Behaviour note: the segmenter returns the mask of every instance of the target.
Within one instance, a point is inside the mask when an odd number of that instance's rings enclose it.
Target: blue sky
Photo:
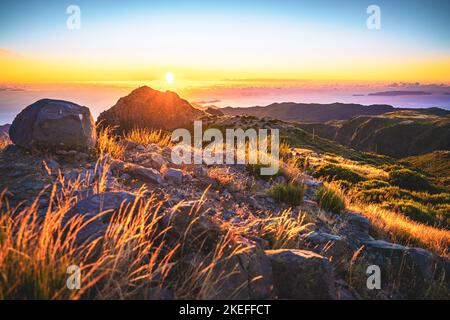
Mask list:
[[[450,1],[444,0],[405,0],[375,1],[353,0],[333,1],[329,0],[303,1],[269,1],[265,0],[251,1],[147,1],[142,0],[120,1],[93,0],[65,1],[46,0],[42,1],[2,0],[0,4],[0,40],[11,46],[20,41],[32,37],[39,37],[48,32],[57,30],[66,19],[65,10],[69,4],[76,4],[82,8],[83,18],[86,24],[95,24],[114,19],[116,24],[125,25],[130,17],[154,17],[160,15],[182,16],[186,19],[207,18],[213,16],[225,17],[234,20],[230,21],[219,20],[220,23],[231,23],[236,20],[249,19],[288,20],[299,23],[310,21],[340,27],[344,26],[357,29],[365,27],[365,10],[369,4],[379,5],[382,11],[383,26],[389,34],[401,38],[420,37],[429,43],[433,42],[438,47],[448,48],[450,44]]]
[[[40,1],[1,0],[0,5],[0,47],[16,54],[49,62],[65,61],[84,68],[95,66],[105,69],[116,67],[135,69],[139,66],[161,68],[172,65],[179,70],[186,69],[211,70],[238,69],[257,76],[256,71],[264,67],[275,77],[287,76],[292,77],[311,74],[313,66],[319,77],[326,77],[329,69],[331,74],[338,74],[350,69],[352,64],[361,69],[378,62],[390,69],[389,62],[417,64],[450,59],[450,0],[439,0],[341,1],[322,0],[312,1],[141,1],[136,0],[126,1],[52,1],[48,0]],[[71,3],[81,7],[82,29],[76,32],[68,32],[66,25],[66,9]],[[366,28],[367,6],[375,4],[381,8],[381,31],[371,31]],[[405,64],[398,74],[409,68]],[[359,76],[356,69],[354,77]]]

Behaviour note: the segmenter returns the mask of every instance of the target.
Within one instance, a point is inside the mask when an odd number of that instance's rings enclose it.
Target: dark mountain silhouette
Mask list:
[[[120,98],[116,104],[108,110],[101,113],[98,119],[98,123],[102,126],[117,126],[120,130],[127,131],[134,128],[149,128],[171,130],[188,125],[199,116],[203,115],[202,111],[195,108],[187,101],[181,98],[174,92],[167,91],[165,92],[158,91],[146,86],[143,86],[131,92],[128,96]]]
[[[362,115],[376,115],[394,111],[395,107],[388,105],[372,105],[368,106],[357,104],[334,103],[332,104],[317,104],[313,103],[309,104],[303,103],[283,102],[285,103],[274,103],[264,107],[259,106],[247,108],[235,108],[227,107],[220,110],[227,115],[248,115],[260,117],[268,117],[288,121],[313,122],[326,122],[332,120],[347,120],[355,116]]]

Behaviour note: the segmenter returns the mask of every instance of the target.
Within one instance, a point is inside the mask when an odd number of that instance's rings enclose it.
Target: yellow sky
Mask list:
[[[192,66],[182,65],[161,65],[153,66],[149,63],[141,62],[124,62],[120,63],[106,62],[96,59],[89,61],[70,59],[54,58],[50,60],[26,57],[4,50],[0,52],[0,82],[7,83],[47,83],[89,81],[125,81],[156,80],[163,79],[167,72],[173,72],[178,82],[192,80],[203,81],[207,80],[242,79],[292,79],[325,80],[370,81],[390,81],[450,83],[450,58],[438,57],[434,60],[426,59],[382,59],[372,62],[352,61],[352,59],[334,59],[327,62],[323,59],[315,61],[278,62],[262,67],[255,65],[240,66],[233,68],[228,62],[223,67],[203,65],[193,62]]]

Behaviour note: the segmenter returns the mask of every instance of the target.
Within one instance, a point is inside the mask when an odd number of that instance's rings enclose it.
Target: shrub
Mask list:
[[[415,191],[429,191],[434,189],[426,177],[418,173],[408,169],[400,169],[398,170],[394,170],[389,173],[389,181],[392,185],[397,186],[404,189]]]
[[[303,200],[305,189],[304,185],[300,184],[288,183],[280,183],[271,187],[268,192],[269,196],[276,200],[276,201],[286,203],[293,206],[297,206],[301,204]]]
[[[411,200],[399,200],[395,201],[391,201],[385,202],[381,205],[385,209],[396,211],[401,213],[405,215],[409,218],[416,221],[428,224],[434,224],[436,221],[436,217],[435,219],[436,212],[426,206]]]
[[[276,174],[272,175],[261,175],[261,168],[268,167],[268,165],[264,165],[260,163],[256,163],[258,164],[247,164],[246,168],[251,175],[257,178],[260,178],[264,180],[271,180],[271,179],[280,175],[280,169]]]
[[[117,137],[114,136],[113,131],[110,127],[106,127],[99,130],[97,136],[97,151],[102,158],[107,152],[112,158],[123,160],[124,155],[125,151],[125,146],[118,141]]]
[[[280,144],[279,149],[279,155],[280,159],[286,160],[290,157],[291,153],[290,149],[291,149],[290,145],[288,143],[284,142]]]
[[[271,250],[286,248],[298,248],[300,239],[302,233],[309,233],[309,228],[312,224],[306,222],[307,218],[305,213],[293,215],[290,209],[288,209],[277,215],[271,215],[266,218],[258,219],[251,222],[249,227],[252,229],[258,229],[257,232],[261,237],[269,241]]]
[[[390,185],[388,182],[376,179],[370,179],[372,180],[363,181],[358,183],[355,187],[358,190],[365,190],[376,189],[380,188],[389,187]]]
[[[446,193],[430,194],[426,192],[412,192],[412,194],[416,201],[418,201],[422,203],[435,205],[442,204],[446,204],[450,203],[450,194]]]
[[[362,176],[357,173],[343,167],[332,164],[328,164],[318,167],[312,175],[317,178],[322,178],[328,181],[335,180],[343,180],[348,181],[352,183],[357,183],[364,180]]]
[[[144,128],[142,129],[134,129],[124,135],[124,139],[138,143],[146,146],[153,143],[158,144],[160,147],[169,146],[171,145],[171,135],[168,133],[161,130],[153,130]]]
[[[345,208],[345,201],[343,196],[339,189],[333,187],[329,185],[319,188],[316,194],[316,200],[321,208],[327,211],[330,211],[337,214],[342,212]]]
[[[410,191],[404,190],[397,187],[389,186],[390,187],[377,188],[373,189],[361,190],[357,190],[353,193],[353,197],[357,200],[366,203],[380,203],[393,200],[400,199],[409,199],[411,200],[415,198]]]

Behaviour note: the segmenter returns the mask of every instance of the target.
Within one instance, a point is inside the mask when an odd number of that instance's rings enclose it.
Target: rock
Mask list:
[[[181,169],[168,168],[166,171],[164,176],[167,180],[172,182],[176,184],[181,184],[183,181],[183,173]]]
[[[191,174],[189,173],[184,173],[183,178],[183,180],[187,181],[191,181],[193,178]]]
[[[83,152],[80,152],[76,154],[74,158],[76,161],[83,162],[87,162],[89,158],[89,155]]]
[[[120,172],[124,170],[126,166],[126,163],[123,161],[115,159],[112,159],[110,163],[110,170],[114,171],[118,171]]]
[[[285,177],[280,175],[280,176],[275,177],[274,179],[274,183],[277,184],[282,184],[286,183],[286,179]]]
[[[262,248],[256,243],[244,238],[240,238],[239,242],[244,245],[249,249],[236,256],[239,260],[239,265],[242,269],[241,273],[246,277],[241,280],[248,285],[239,293],[240,294],[236,298],[256,300],[269,299],[275,298],[275,294],[273,285],[272,270],[272,264]],[[236,287],[239,287],[239,281],[236,282]]]
[[[266,250],[266,253],[272,265],[272,273],[275,286],[281,299],[335,299],[335,291],[332,266],[327,259],[313,252],[304,250],[294,250],[282,249],[280,250]]]
[[[194,165],[194,170],[193,172],[195,177],[204,177],[208,175],[208,169],[201,165],[196,165],[195,167]]]
[[[158,145],[154,143],[150,143],[147,147],[146,150],[149,152],[157,152],[159,150],[159,146]]]
[[[322,186],[323,186],[323,182],[318,180],[308,179],[304,179],[302,180],[305,185],[309,187],[318,188]]]
[[[144,146],[140,144],[136,146],[136,150],[142,152],[144,152],[146,150],[145,146]]]
[[[395,282],[400,288],[402,292],[408,294],[412,297],[418,297],[423,296],[424,292],[428,289],[433,280],[440,279],[444,279],[446,285],[449,285],[449,276],[445,268],[445,264],[443,259],[421,248],[409,247],[380,240],[364,241],[364,247],[363,256],[367,264],[374,264],[379,266],[384,277],[385,288]]]
[[[162,150],[162,155],[166,158],[171,158],[172,154],[172,150],[169,146],[165,146]]]
[[[229,250],[236,250],[237,248],[246,249],[234,254],[225,253],[224,257],[218,260],[213,268],[209,277],[217,281],[214,286],[215,291],[211,298],[216,299],[267,299],[274,298],[273,286],[270,262],[262,249],[255,243],[247,239],[236,236],[223,249],[225,252]],[[171,225],[178,234],[185,235],[187,231],[192,236],[189,240],[189,246],[195,248],[199,248],[206,253],[213,251],[226,233],[219,225],[205,215],[203,211],[197,213],[197,209],[199,204],[197,201],[183,203],[178,207],[170,208],[165,214],[163,218],[164,222]],[[184,262],[192,265],[193,261],[186,261]]]
[[[156,170],[160,170],[163,166],[167,165],[167,163],[163,157],[160,154],[156,153],[152,152],[154,153],[150,153],[147,160],[142,164],[143,166],[155,168]]]
[[[152,168],[147,168],[137,165],[128,163],[125,167],[125,173],[127,173],[133,177],[142,181],[145,182],[161,184],[162,182],[162,177],[160,173],[154,169]]]
[[[132,178],[131,177],[129,174],[124,173],[124,174],[121,175],[120,178],[126,181]]]
[[[107,192],[90,196],[85,199],[78,202],[67,212],[63,219],[62,224],[65,225],[75,216],[80,215],[83,217],[83,221],[85,222],[102,213],[102,216],[92,221],[79,231],[76,238],[77,243],[82,243],[88,240],[91,241],[99,237],[103,236],[107,229],[109,221],[113,212],[123,206],[124,209],[127,204],[130,205],[136,200],[136,196],[134,194],[126,192]],[[110,210],[111,212],[103,214],[104,212]]]
[[[362,233],[368,233],[370,228],[370,223],[369,219],[361,215],[349,212],[347,212],[346,217],[347,223],[351,225],[358,231]]]
[[[119,143],[120,143],[124,146],[126,151],[130,151],[136,148],[139,144],[133,141],[129,140],[122,139]]]
[[[346,240],[343,236],[335,235],[323,232],[313,232],[302,238],[302,242],[307,246],[307,248],[317,253],[330,259],[335,264],[347,266],[347,262],[349,262],[354,253],[354,251],[352,247]]]
[[[171,130],[184,127],[192,123],[192,121],[204,114],[201,110],[196,109],[185,100],[180,98],[176,93],[168,91],[164,92],[155,90],[146,86],[133,90],[128,96],[122,98],[110,109],[101,113],[98,119],[100,125],[105,126],[118,127],[118,129],[126,131],[137,128],[149,128]]]
[[[30,149],[41,148],[88,151],[95,147],[96,139],[96,134],[94,121],[88,108],[67,101],[44,99],[38,101],[22,110],[16,117],[13,122],[10,129],[10,137],[14,144]]]
[[[53,175],[54,176],[58,175],[58,171],[60,167],[59,163],[56,161],[52,159],[53,160],[43,161],[44,170],[45,169],[49,175]]]

